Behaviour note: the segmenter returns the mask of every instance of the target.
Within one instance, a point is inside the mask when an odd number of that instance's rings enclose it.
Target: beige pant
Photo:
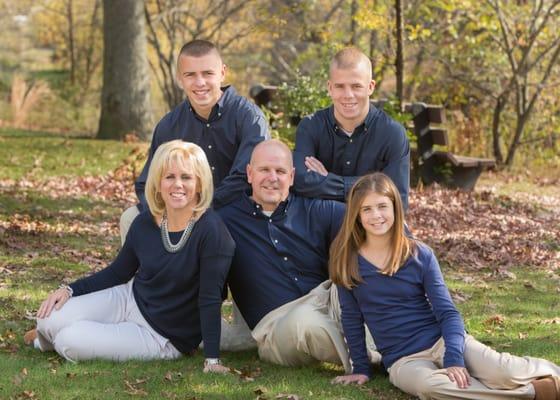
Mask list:
[[[137,206],[132,206],[124,211],[121,216],[119,225],[120,229],[121,245],[125,243],[126,236],[131,225],[134,220],[139,213]]]
[[[259,355],[262,359],[272,363],[289,366],[306,364],[318,361],[324,361],[343,365],[348,374],[352,369],[340,322],[340,310],[336,288],[329,279],[318,286],[306,295],[282,306],[268,313],[253,330],[253,334],[258,346]],[[367,332],[368,354],[372,362],[380,362],[380,356],[375,350],[371,335]]]
[[[400,389],[421,399],[461,399],[494,400],[518,398],[523,399],[533,399],[535,395],[534,387],[528,383],[535,379],[552,375],[560,376],[560,367],[546,360],[529,357],[519,357],[504,353],[500,353],[479,342],[470,335],[466,335],[464,357],[466,366],[471,376],[471,385],[465,389],[459,389],[455,383],[450,381],[442,366],[445,348],[443,339],[438,340],[432,348],[397,360],[389,370],[389,376],[391,383]]]
[[[63,357],[71,361],[95,359],[105,359],[117,361],[125,361],[131,359],[174,359],[180,357],[181,353],[172,345],[170,341],[159,334],[152,328],[144,318],[138,308],[132,292],[132,280],[126,284],[113,287],[81,296],[70,298],[60,310],[54,310],[47,319],[37,319],[38,347],[43,351],[55,350]]]

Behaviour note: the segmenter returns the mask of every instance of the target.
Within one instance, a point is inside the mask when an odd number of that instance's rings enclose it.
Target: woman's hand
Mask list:
[[[50,294],[45,301],[43,301],[37,313],[37,318],[43,319],[49,317],[53,309],[59,310],[66,302],[70,297],[70,292],[64,288],[60,288]]]
[[[466,388],[470,385],[471,381],[470,375],[467,369],[463,367],[456,366],[452,367],[449,367],[446,369],[448,377],[452,382],[456,382],[457,386],[462,389]]]
[[[351,375],[346,375],[338,376],[331,381],[331,384],[342,384],[347,385],[353,383],[357,383],[355,384],[361,385],[365,383],[369,380],[369,376],[362,374],[349,374]]]

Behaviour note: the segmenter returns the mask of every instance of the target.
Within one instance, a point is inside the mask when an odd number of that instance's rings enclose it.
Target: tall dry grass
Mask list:
[[[23,127],[32,109],[38,104],[41,99],[50,94],[50,89],[48,85],[45,81],[39,80],[30,83],[30,85],[20,74],[15,74],[12,80],[10,101],[12,110],[13,125],[17,127]]]

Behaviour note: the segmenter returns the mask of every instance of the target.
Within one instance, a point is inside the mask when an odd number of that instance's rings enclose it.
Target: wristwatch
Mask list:
[[[61,284],[59,287],[59,289],[63,289],[67,291],[69,295],[69,298],[73,296],[73,290],[70,286],[65,284]]]
[[[206,367],[214,365],[221,365],[221,360],[218,358],[206,358],[204,362],[204,366]]]

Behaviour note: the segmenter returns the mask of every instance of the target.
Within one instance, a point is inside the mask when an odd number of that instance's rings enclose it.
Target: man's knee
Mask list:
[[[120,228],[121,240],[124,245],[125,238],[131,225],[134,220],[139,213],[137,206],[132,206],[124,211],[121,215],[120,220],[119,226]]]
[[[312,336],[318,334],[326,329],[329,324],[329,317],[325,314],[320,312],[313,305],[307,304],[302,304],[295,308],[286,316],[287,320],[286,323],[303,336]]]

